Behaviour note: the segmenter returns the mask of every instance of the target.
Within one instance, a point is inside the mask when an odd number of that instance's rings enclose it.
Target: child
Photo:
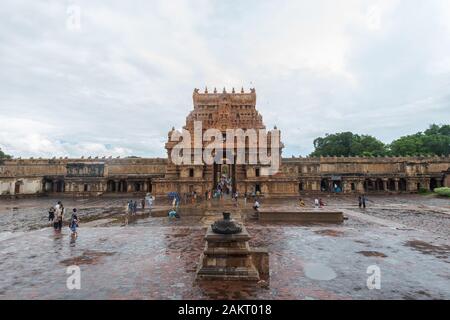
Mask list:
[[[55,217],[55,209],[52,205],[52,208],[51,206],[48,212],[48,220],[49,222],[53,222],[53,221]]]
[[[77,237],[77,230],[79,219],[78,221],[77,213],[76,215],[77,209],[75,208],[74,207],[73,211],[69,225],[70,231],[71,229],[72,235],[73,237]]]
[[[305,207],[305,201],[304,203],[303,198],[302,200],[300,197],[299,202],[300,207]]]

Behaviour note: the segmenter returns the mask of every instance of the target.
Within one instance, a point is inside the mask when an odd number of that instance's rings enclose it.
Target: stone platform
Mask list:
[[[206,242],[205,249],[200,259],[200,264],[197,273],[197,280],[227,280],[250,281],[256,281],[260,280],[259,274],[253,262],[252,255],[248,242],[251,238],[244,226],[242,226],[242,231],[236,234],[216,234],[209,225],[205,238]]]
[[[304,222],[309,223],[313,222],[334,223],[341,223],[344,221],[343,212],[338,210],[318,209],[300,209],[290,208],[286,209],[280,208],[269,208],[259,209],[259,221],[284,222]]]

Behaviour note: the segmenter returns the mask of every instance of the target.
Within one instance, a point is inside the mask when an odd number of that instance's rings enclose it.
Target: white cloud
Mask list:
[[[170,128],[182,126],[186,116],[192,107],[191,95],[194,87],[257,87],[258,106],[269,128],[276,124],[282,131],[286,155],[311,152],[313,139],[328,132],[347,131],[372,134],[388,141],[400,135],[422,130],[431,122],[441,122],[449,119],[450,41],[450,8],[447,1],[392,0],[339,2],[330,0],[314,1],[138,1],[131,3],[120,1],[86,1],[52,2],[17,0],[3,1],[0,13],[0,147],[17,156],[65,156],[114,155],[165,156],[164,141]],[[77,5],[81,10],[80,30],[72,31],[66,27],[69,5]]]

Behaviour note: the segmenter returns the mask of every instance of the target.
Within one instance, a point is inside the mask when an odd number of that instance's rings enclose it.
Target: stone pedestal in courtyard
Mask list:
[[[227,222],[227,219],[216,221],[213,225],[208,228],[205,238],[206,242],[205,248],[200,260],[200,265],[197,272],[197,280],[234,280],[255,281],[260,280],[259,273],[254,264],[252,258],[252,254],[248,242],[251,238],[243,225],[239,225],[229,219],[228,213],[228,223],[233,222],[239,227],[233,234],[229,228],[228,234],[218,233],[214,226],[221,222]],[[227,232],[225,227],[223,232]]]

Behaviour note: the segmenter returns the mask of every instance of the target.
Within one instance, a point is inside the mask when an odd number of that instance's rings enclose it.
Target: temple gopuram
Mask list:
[[[140,158],[136,157],[122,158],[90,157],[86,158],[20,159],[0,160],[0,196],[6,197],[28,195],[51,195],[92,196],[133,194],[137,195],[149,193],[156,195],[165,195],[170,192],[203,194],[220,186],[227,188],[229,192],[250,193],[257,193],[265,197],[285,197],[316,193],[374,193],[378,192],[411,193],[443,186],[450,187],[450,157],[303,157],[281,158],[283,143],[279,143],[280,165],[279,170],[273,174],[264,174],[267,165],[256,163],[237,163],[236,158],[237,149],[215,155],[215,162],[211,164],[200,163],[184,164],[176,164],[171,157],[176,142],[170,138],[175,131],[174,127],[169,132],[166,146],[167,158]],[[230,129],[251,129],[267,131],[262,118],[256,108],[256,93],[253,88],[247,93],[242,89],[238,92],[216,91],[210,92],[206,89],[202,93],[196,88],[193,94],[193,109],[187,117],[183,129],[194,135],[195,123],[201,123],[202,134],[209,129],[218,129],[222,134],[225,142],[226,131]],[[192,142],[193,154],[204,151],[207,143],[202,141],[199,145]],[[248,158],[250,151],[247,144],[244,144],[244,152]]]

